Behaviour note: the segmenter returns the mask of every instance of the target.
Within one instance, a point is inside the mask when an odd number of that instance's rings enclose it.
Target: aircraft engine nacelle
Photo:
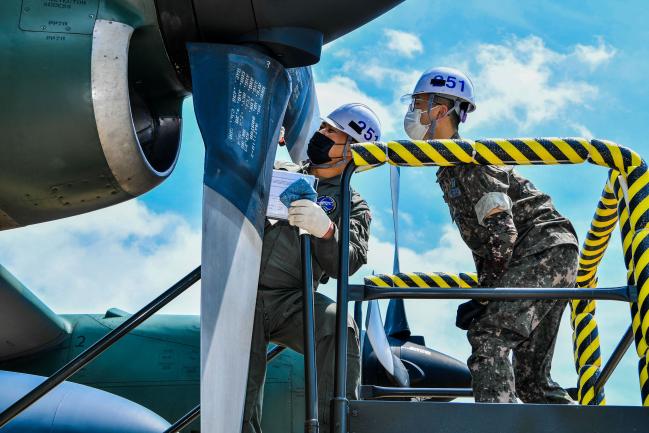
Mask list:
[[[180,145],[182,100],[192,89],[187,50],[187,42],[202,42],[252,45],[290,68],[315,64],[320,58],[322,45],[351,31],[399,4],[402,0],[285,0],[281,2],[230,0],[1,0],[0,10],[0,230],[71,216],[118,203],[143,194],[167,178],[176,164]],[[302,125],[295,125],[295,131],[303,131]]]
[[[176,164],[180,146],[182,100],[188,93],[181,84],[167,55],[159,28],[153,0],[3,0],[0,4],[0,182],[0,230],[69,216],[112,205],[143,194],[167,178]]]

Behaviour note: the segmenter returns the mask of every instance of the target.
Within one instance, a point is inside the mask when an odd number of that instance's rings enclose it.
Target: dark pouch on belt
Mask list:
[[[486,306],[474,300],[472,300],[459,305],[457,310],[456,323],[457,327],[464,330],[468,330],[473,320],[478,319],[482,314],[485,310]]]

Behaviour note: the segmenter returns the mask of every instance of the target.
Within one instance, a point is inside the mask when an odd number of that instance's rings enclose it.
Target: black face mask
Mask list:
[[[307,150],[307,154],[310,160],[315,164],[324,164],[330,162],[329,151],[334,146],[335,142],[329,138],[319,132],[315,132],[315,133],[309,142]]]

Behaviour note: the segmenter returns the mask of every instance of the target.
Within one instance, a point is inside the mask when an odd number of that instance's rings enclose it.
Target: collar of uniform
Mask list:
[[[320,185],[325,185],[340,186],[341,182],[341,176],[339,175],[340,176],[335,176],[331,178],[318,178],[318,181]]]

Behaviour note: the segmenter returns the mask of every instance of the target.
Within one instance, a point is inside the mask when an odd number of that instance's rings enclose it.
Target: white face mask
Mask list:
[[[434,131],[436,124],[436,120],[432,119],[431,124],[427,125],[420,124],[420,120],[423,110],[419,109],[415,109],[407,112],[406,116],[404,118],[404,128],[407,134],[411,139],[416,140],[423,140],[428,132],[429,130]]]

